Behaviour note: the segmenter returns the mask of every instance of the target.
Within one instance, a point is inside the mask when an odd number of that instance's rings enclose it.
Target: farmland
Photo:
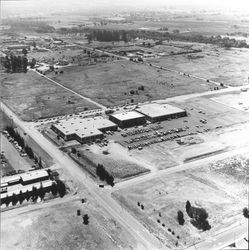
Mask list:
[[[210,237],[230,226],[240,222],[245,222],[241,210],[246,203],[247,184],[240,181],[236,175],[225,173],[224,169],[228,160],[218,164],[224,168],[218,167],[216,163],[193,170],[187,170],[167,175],[165,174],[155,179],[137,184],[127,188],[122,189],[113,193],[114,197],[135,216],[155,235],[165,244],[173,248],[182,248],[201,241]],[[185,211],[185,204],[188,199],[193,206],[205,208],[209,215],[208,219],[211,229],[204,232],[198,230],[190,223],[190,219]],[[185,223],[182,227],[179,225],[177,219],[177,211],[180,210],[184,213]],[[234,159],[234,168],[240,172],[238,168],[241,166],[240,161],[247,162],[241,158],[236,161]],[[240,189],[240,193],[236,192]],[[141,205],[145,206],[141,209]]]
[[[1,78],[1,96],[4,102],[17,114],[23,119],[27,121],[44,117],[48,117],[71,113],[76,112],[84,111],[86,109],[92,109],[96,108],[96,106],[67,91],[60,87],[55,85],[48,80],[38,75],[35,72],[29,71],[26,74],[22,73],[7,74],[2,72],[0,76]]]
[[[48,75],[51,78],[79,93],[88,97],[106,106],[111,106],[122,105],[133,102],[135,103],[148,101],[158,99],[163,99],[168,97],[191,93],[201,92],[209,90],[210,88],[209,84],[202,81],[181,76],[172,72],[166,72],[161,70],[157,70],[149,66],[141,64],[136,64],[126,61],[117,61],[114,62],[83,67],[75,66],[65,68],[63,75],[58,75],[53,72]],[[144,91],[135,92],[142,84],[144,87]],[[132,89],[135,93],[131,94]]]

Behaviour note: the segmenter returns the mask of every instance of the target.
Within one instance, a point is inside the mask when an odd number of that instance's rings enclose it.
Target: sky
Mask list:
[[[134,8],[148,7],[152,9],[153,7],[162,6],[168,6],[180,8],[188,10],[194,9],[198,9],[227,10],[242,11],[249,12],[249,0],[1,0],[1,16],[3,17],[7,15],[21,15],[25,14],[30,15],[41,15],[46,14],[57,11],[69,11],[90,10],[103,9],[107,10],[111,8],[126,6],[130,6]]]

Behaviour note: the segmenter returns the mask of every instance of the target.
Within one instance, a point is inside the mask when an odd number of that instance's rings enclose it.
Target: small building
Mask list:
[[[146,104],[136,109],[136,111],[146,116],[147,119],[152,122],[156,122],[165,120],[169,119],[173,119],[186,116],[187,115],[186,111],[177,107],[168,104],[164,104],[152,103],[150,104]]]
[[[10,50],[20,50],[25,49],[30,50],[30,45],[22,44],[17,44],[15,45],[9,45],[7,48]]]
[[[21,179],[21,183],[22,185],[26,185],[34,183],[39,182],[46,180],[50,179],[49,178],[48,172],[45,170],[38,170],[34,171],[26,172],[20,175]]]
[[[76,140],[80,142],[81,143],[85,143],[94,141],[97,139],[102,139],[104,135],[103,136],[103,132],[110,131],[110,130],[114,131],[117,130],[117,125],[107,119],[102,118],[104,117],[98,116],[100,117],[88,118],[83,118],[75,117],[60,121],[60,122],[51,126],[51,129],[54,131],[66,141],[71,140]]]
[[[113,122],[117,124],[120,128],[126,128],[134,126],[141,125],[145,123],[146,123],[146,121],[145,116],[135,111],[131,111],[127,112],[115,114],[110,115],[109,119]]]

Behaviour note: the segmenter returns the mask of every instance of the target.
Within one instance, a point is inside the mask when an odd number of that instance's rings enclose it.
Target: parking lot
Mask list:
[[[7,159],[9,163],[13,168],[15,170],[20,172],[21,171],[29,171],[33,164],[33,161],[29,159],[26,155],[27,154],[22,154],[21,151],[16,148],[14,142],[11,143],[7,138],[7,137],[2,134],[1,137],[1,144],[2,150],[4,153],[5,158]],[[5,173],[3,171],[3,174],[8,174],[6,170]],[[21,154],[22,155],[24,156],[22,158]]]

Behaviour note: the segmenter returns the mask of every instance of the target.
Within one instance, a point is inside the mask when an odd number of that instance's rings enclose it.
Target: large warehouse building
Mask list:
[[[150,104],[146,104],[136,109],[136,111],[146,116],[147,119],[152,122],[156,122],[165,120],[169,119],[173,119],[186,116],[187,115],[186,111],[177,107],[168,104],[164,104],[152,103]]]
[[[146,121],[145,116],[135,111],[129,111],[131,112],[127,112],[115,114],[110,115],[109,119],[113,122],[117,124],[120,128],[126,128],[134,126],[141,125],[145,123],[146,123]]]
[[[110,130],[117,130],[117,125],[112,122],[109,120],[99,116],[100,117],[88,118],[80,118],[76,117],[67,119],[68,120],[63,120],[58,123],[51,126],[51,129],[57,133],[59,135],[65,140],[74,140],[74,139],[80,142],[80,143],[84,143],[93,141],[97,139],[102,139],[103,137],[103,132]]]

